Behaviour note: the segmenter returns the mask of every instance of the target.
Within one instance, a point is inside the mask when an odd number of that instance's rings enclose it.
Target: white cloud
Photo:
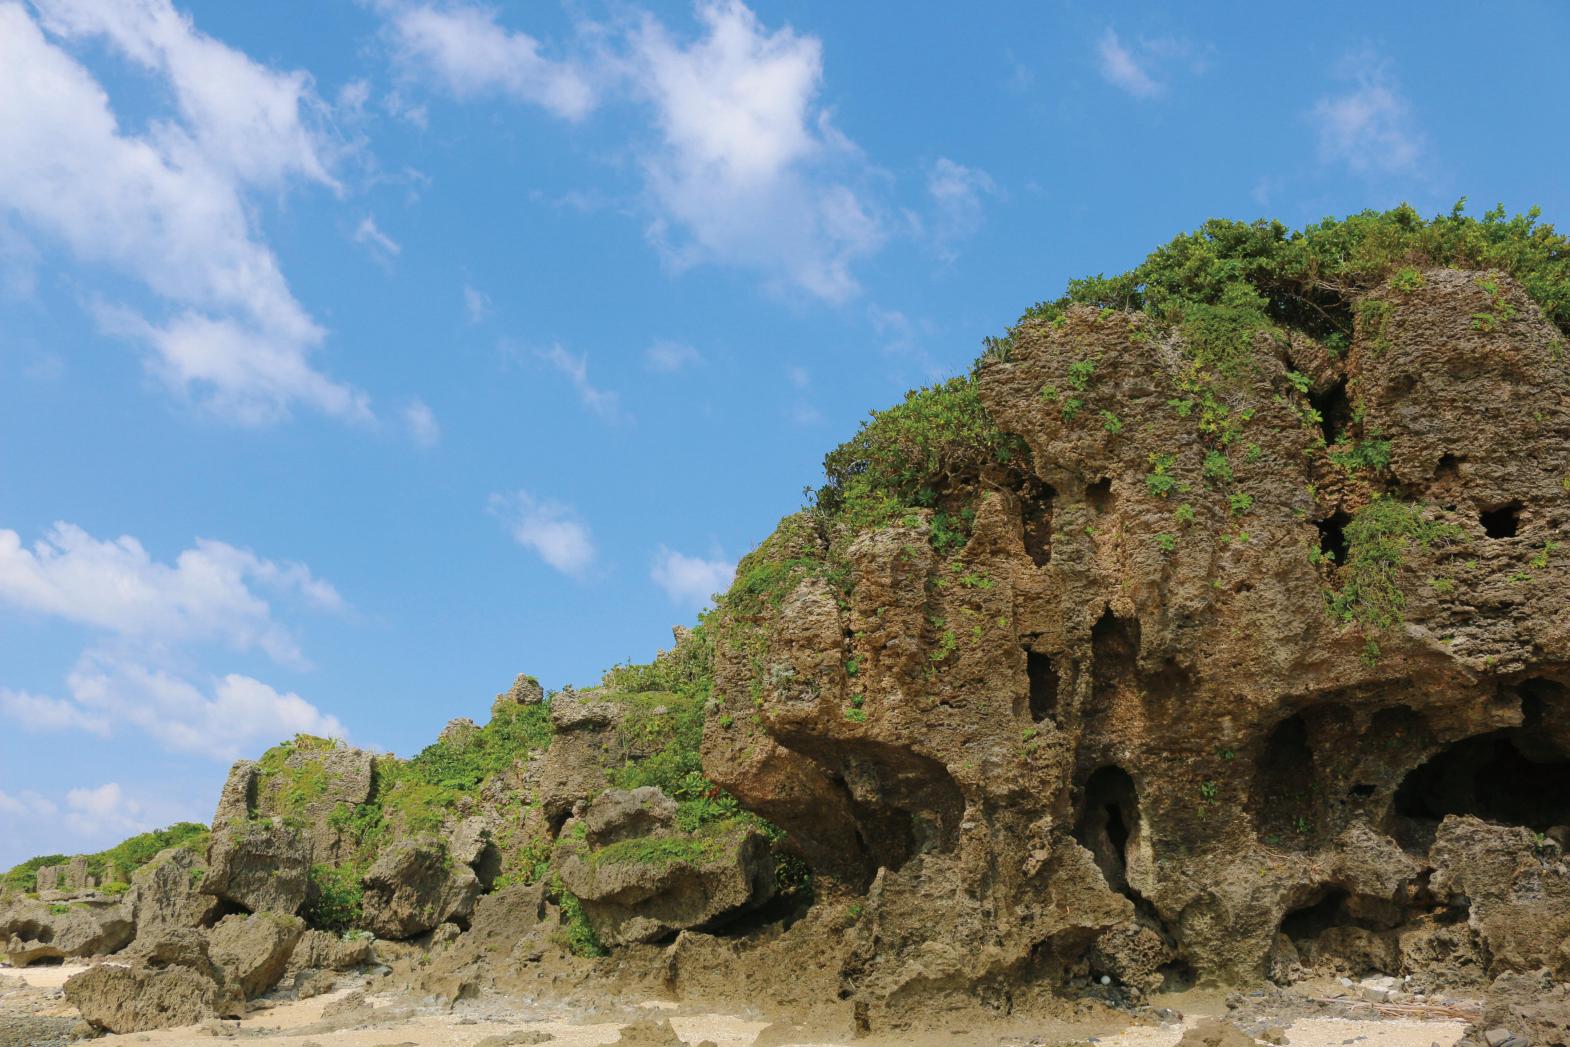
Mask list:
[[[40,17],[54,34],[72,42],[97,36],[168,83],[180,119],[152,118],[143,134],[128,134],[118,125],[105,88],[60,46],[50,42],[20,3],[0,1],[0,205],[24,225],[65,245],[81,262],[108,266],[135,277],[176,309],[168,320],[147,319],[110,306],[97,310],[109,332],[137,337],[152,350],[148,367],[171,387],[224,417],[245,424],[276,420],[297,403],[352,420],[370,417],[365,396],[314,371],[308,359],[325,333],[293,296],[272,253],[255,229],[246,189],[278,190],[293,180],[337,188],[329,172],[331,147],[306,118],[319,104],[304,73],[277,73],[199,32],[165,0],[39,0]]]
[[[619,394],[596,387],[589,380],[587,366],[587,354],[575,355],[559,345],[553,345],[550,349],[539,353],[540,357],[571,382],[584,406],[607,422],[616,422],[626,420],[621,412]]]
[[[74,702],[83,709],[117,722],[129,723],[161,742],[168,749],[230,761],[261,745],[300,733],[341,738],[348,734],[343,724],[295,693],[283,693],[252,677],[231,673],[215,679],[204,686],[167,671],[103,653],[88,652],[66,680]]]
[[[401,246],[378,227],[372,215],[366,215],[356,228],[353,238],[356,243],[367,248],[372,255],[380,261],[388,261],[401,253]]]
[[[153,737],[166,749],[230,760],[260,743],[302,732],[342,736],[343,725],[294,693],[282,693],[249,676],[230,674],[208,680],[180,667],[185,647],[213,641],[238,651],[259,650],[283,664],[302,668],[306,661],[290,631],[277,621],[267,595],[282,595],[320,610],[341,611],[345,604],[336,589],[302,564],[272,561],[226,543],[200,539],[169,563],[158,562],[131,536],[99,541],[77,526],[58,522],[32,547],[24,547],[16,531],[0,530],[0,605],[60,620],[100,633],[102,642],[85,651],[66,680],[67,696],[59,698],[0,688],[0,714],[28,731],[81,731],[107,737],[126,725]]]
[[[290,633],[273,619],[271,606],[256,589],[296,595],[324,610],[340,610],[344,603],[336,590],[301,564],[272,562],[225,543],[201,539],[178,555],[171,566],[153,560],[137,539],[127,536],[101,542],[74,525],[58,522],[31,548],[24,547],[17,532],[0,528],[0,602],[28,612],[46,615],[136,641],[154,644],[217,640],[237,650],[260,649],[278,661],[298,666],[305,661]]]
[[[440,441],[441,431],[439,423],[430,407],[417,398],[406,406],[403,413],[405,423],[414,442],[421,447],[428,448],[433,447]]]
[[[700,363],[703,358],[695,348],[682,343],[662,339],[657,341],[645,351],[645,359],[648,367],[652,370],[668,373],[673,373]]]
[[[525,490],[513,493],[492,495],[490,502],[491,510],[503,520],[514,540],[539,555],[548,565],[565,574],[582,577],[592,565],[597,555],[588,527],[569,506],[554,501],[537,499]]]
[[[787,368],[787,376],[791,384],[797,389],[804,390],[810,386],[811,382],[810,372],[804,367],[797,365]]]
[[[13,795],[0,790],[0,812],[20,817],[42,818],[53,817],[58,813],[58,806],[47,798],[31,790],[25,790]]]
[[[950,260],[955,257],[954,244],[975,234],[982,227],[984,216],[984,196],[998,196],[999,191],[994,181],[985,171],[958,163],[941,156],[928,170],[927,190],[933,206],[933,217],[927,233],[938,255]]]
[[[77,835],[90,836],[112,832],[122,835],[130,835],[147,831],[153,827],[146,819],[143,805],[126,795],[120,784],[111,782],[92,789],[74,788],[67,791],[65,822]]]
[[[1214,48],[1207,45],[1198,45],[1188,39],[1172,36],[1148,38],[1140,37],[1133,45],[1126,45],[1110,27],[1095,45],[1100,74],[1107,82],[1137,98],[1151,99],[1164,95],[1172,78],[1179,74],[1203,75],[1209,68]]]
[[[80,730],[107,737],[111,731],[107,718],[92,713],[68,701],[0,688],[0,712],[30,731]]]
[[[496,11],[456,2],[440,8],[424,4],[392,4],[389,28],[395,51],[404,65],[429,73],[456,97],[465,98],[498,94],[541,107],[559,117],[572,120],[584,118],[595,106],[594,91],[585,72],[573,64],[542,57],[540,42],[525,33],[507,30],[496,23]]]
[[[489,296],[469,285],[464,285],[463,292],[465,313],[470,323],[479,324],[488,318],[493,312],[491,301]]]
[[[772,279],[836,302],[859,290],[851,268],[855,260],[874,251],[884,239],[881,224],[858,194],[833,173],[836,165],[858,173],[865,165],[854,145],[833,128],[828,112],[814,103],[822,82],[821,41],[786,28],[768,31],[740,0],[708,0],[696,10],[705,35],[683,47],[651,16],[645,16],[633,41],[634,83],[654,106],[663,142],[644,157],[649,193],[658,214],[650,234],[677,266],[713,261],[759,270]]]
[[[206,159],[244,181],[273,187],[292,174],[338,188],[329,171],[332,146],[318,124],[327,107],[315,95],[309,76],[301,71],[282,73],[268,68],[220,42],[197,31],[189,18],[176,11],[168,0],[32,0],[47,30],[63,38],[103,37],[127,58],[168,79],[182,116]]]
[[[688,607],[700,607],[709,603],[713,595],[728,589],[734,576],[737,564],[718,555],[711,558],[691,556],[661,546],[656,556],[650,575],[651,579],[664,590],[673,603]]]
[[[1105,80],[1135,97],[1146,98],[1156,97],[1164,91],[1164,86],[1155,81],[1130,51],[1120,41],[1115,31],[1109,28],[1096,45],[1100,71]]]
[[[537,39],[497,24],[495,12],[462,2],[441,5],[384,0],[389,34],[404,65],[430,73],[450,94],[462,98],[498,93],[541,106],[565,119],[580,119],[592,109],[599,93],[611,92],[651,105],[659,138],[638,148],[645,181],[644,202],[652,214],[647,235],[673,268],[715,263],[755,270],[773,286],[798,288],[829,301],[844,301],[860,290],[852,266],[883,245],[884,222],[857,185],[879,177],[818,100],[823,78],[822,44],[816,37],[764,26],[742,0],[699,0],[699,38],[679,41],[655,16],[646,13],[623,35],[580,20],[577,30],[600,44],[591,61],[577,64],[543,58]]]
[[[232,673],[201,684],[166,669],[147,666],[141,660],[101,651],[87,651],[66,679],[70,698],[56,699],[0,690],[0,711],[24,729],[32,732],[78,730],[107,737],[118,727],[129,726],[153,738],[165,749],[229,762],[260,746],[301,732],[330,737],[346,737],[343,724],[294,693],[282,693],[252,677]]]
[[[1396,174],[1413,171],[1426,150],[1425,138],[1413,119],[1411,107],[1387,63],[1375,53],[1365,50],[1348,55],[1337,65],[1336,78],[1350,82],[1349,91],[1320,99],[1310,114],[1319,132],[1319,150],[1322,160],[1344,163],[1350,170],[1362,174],[1377,173]]]

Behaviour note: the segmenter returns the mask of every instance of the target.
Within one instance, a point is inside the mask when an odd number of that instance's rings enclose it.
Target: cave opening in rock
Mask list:
[[[1315,765],[1306,721],[1300,712],[1280,722],[1267,738],[1258,762],[1252,796],[1257,832],[1270,845],[1291,846],[1306,846],[1317,827],[1314,800]]]
[[[1127,880],[1127,856],[1130,843],[1139,828],[1139,807],[1136,787],[1130,775],[1119,767],[1109,765],[1097,769],[1086,781],[1080,815],[1075,827],[1075,838],[1090,851],[1111,888],[1123,894],[1133,896]]]
[[[1338,511],[1316,524],[1320,534],[1320,553],[1338,565],[1345,563],[1348,552],[1348,546],[1344,531],[1350,520],[1348,514]]]
[[[1395,793],[1394,810],[1398,817],[1434,824],[1450,814],[1471,815],[1500,824],[1525,826],[1541,833],[1554,826],[1570,824],[1570,758],[1534,729],[1516,728],[1474,736],[1450,745],[1407,775]]]
[[[23,941],[31,941],[46,945],[52,944],[54,937],[54,929],[52,925],[29,920],[13,924],[11,928],[11,935]]]
[[[1288,912],[1283,918],[1280,927],[1280,931],[1295,942],[1313,939],[1332,927],[1346,925],[1352,922],[1346,912],[1346,905],[1349,895],[1345,889],[1334,887],[1325,890],[1322,895],[1311,902]]]
[[[1433,476],[1437,480],[1449,479],[1458,476],[1461,459],[1454,455],[1447,453],[1441,456],[1435,468]]]
[[[1097,512],[1104,513],[1111,509],[1112,495],[1112,487],[1110,478],[1102,478],[1088,485],[1085,494],[1086,500]]]
[[[1023,541],[1028,555],[1038,567],[1045,566],[1050,562],[1054,503],[1056,492],[1050,485],[1034,485],[1021,492]]]
[[[1050,656],[1026,649],[1029,712],[1032,720],[1038,724],[1056,715],[1059,683],[1057,674]]]
[[[1493,539],[1513,538],[1517,535],[1520,523],[1521,503],[1513,502],[1495,508],[1484,510],[1480,515],[1480,521],[1487,536]]]
[[[1352,418],[1352,409],[1346,393],[1347,380],[1342,378],[1321,392],[1311,393],[1309,398],[1311,405],[1320,417],[1320,424],[1326,445],[1334,444],[1345,430]]]

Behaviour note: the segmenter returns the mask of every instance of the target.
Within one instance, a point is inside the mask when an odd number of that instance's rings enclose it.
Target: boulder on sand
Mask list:
[[[0,912],[0,946],[10,964],[20,967],[39,962],[111,953],[123,947],[132,940],[135,930],[131,908],[122,901],[97,898],[80,900],[67,904],[52,904],[34,899],[20,899]]]
[[[208,951],[213,963],[223,970],[226,981],[236,986],[247,999],[255,998],[275,986],[283,976],[291,956],[305,929],[303,921],[299,917],[274,913],[258,913],[250,915],[232,915],[224,918],[208,932]]]
[[[211,961],[203,933],[186,929],[170,932],[140,950],[129,966],[100,964],[67,980],[63,989],[67,999],[78,1008],[84,1020],[96,1028],[117,1034],[188,1025],[216,1017],[240,1017],[244,1011],[244,999],[238,987],[227,981],[222,970]]]

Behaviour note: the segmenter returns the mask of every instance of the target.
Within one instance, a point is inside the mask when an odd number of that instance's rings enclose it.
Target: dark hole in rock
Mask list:
[[[250,910],[238,904],[226,899],[220,899],[213,909],[210,916],[203,922],[203,926],[210,928],[214,926],[224,918],[233,915],[250,915]]]
[[[1288,912],[1281,921],[1281,931],[1295,942],[1309,940],[1317,937],[1330,927],[1345,925],[1351,922],[1345,910],[1345,906],[1349,896],[1347,891],[1341,888],[1329,888],[1313,902]]]
[[[1397,790],[1393,806],[1397,817],[1436,823],[1451,814],[1472,815],[1496,823],[1528,827],[1540,832],[1557,825],[1570,824],[1570,760],[1534,731],[1522,728],[1492,732],[1463,740],[1448,747],[1408,774]]]
[[[471,866],[484,891],[489,893],[502,870],[503,857],[500,850],[493,844],[487,844]]]
[[[1363,799],[1371,798],[1375,794],[1377,787],[1372,784],[1357,784],[1352,787],[1349,794],[1354,798]]]
[[[1285,913],[1279,931],[1290,940],[1306,962],[1315,966],[1329,960],[1358,974],[1369,970],[1369,944],[1403,923],[1408,915],[1406,908],[1387,899],[1349,892],[1340,886],[1324,886],[1308,903]]]
[[[1188,962],[1181,960],[1177,960],[1159,967],[1158,972],[1162,977],[1161,992],[1183,992],[1193,988],[1197,982],[1197,974]]]
[[[54,931],[53,927],[47,924],[30,921],[26,921],[15,925],[11,929],[12,935],[25,941],[32,941],[47,945],[53,943]]]
[[[1267,738],[1257,766],[1252,798],[1257,832],[1272,846],[1307,847],[1316,829],[1314,799],[1315,769],[1306,720],[1301,714],[1295,714],[1277,725]]]
[[[786,931],[807,914],[813,903],[812,891],[780,891],[764,904],[740,913],[733,912],[722,914],[698,930],[724,938],[749,938],[774,929]]]
[[[1140,827],[1137,791],[1132,778],[1119,767],[1109,765],[1096,770],[1086,782],[1080,816],[1075,827],[1075,838],[1092,853],[1109,886],[1120,893],[1131,894],[1126,875],[1128,846]]]
[[[1023,540],[1027,553],[1037,566],[1045,566],[1050,562],[1054,498],[1057,493],[1052,487],[1045,485],[1021,491]]]
[[[1482,511],[1480,521],[1488,538],[1501,539],[1515,537],[1519,531],[1521,503],[1510,503],[1503,506]]]
[[[1345,529],[1350,521],[1348,514],[1338,511],[1329,517],[1318,522],[1317,527],[1320,534],[1320,552],[1338,565],[1345,562],[1348,551]]]
[[[1086,489],[1086,500],[1096,511],[1104,513],[1111,508],[1112,496],[1111,478],[1103,478],[1088,485]]]
[[[1564,704],[1567,692],[1563,686],[1548,680],[1533,678],[1522,682],[1517,689],[1521,699],[1522,721],[1522,731],[1535,732],[1544,729],[1547,707],[1550,702]]]
[[[1453,478],[1459,475],[1459,467],[1462,459],[1448,453],[1441,456],[1434,470],[1434,479],[1439,480]]]
[[[1091,636],[1092,646],[1092,682],[1097,698],[1105,703],[1114,692],[1133,686],[1140,644],[1139,620],[1119,618],[1108,606],[1093,627]]]
[[[1056,714],[1059,680],[1050,656],[1027,650],[1027,668],[1029,709],[1032,720],[1038,724]]]
[[[1326,444],[1334,444],[1345,430],[1351,419],[1352,411],[1346,392],[1346,379],[1342,378],[1322,392],[1309,394],[1310,403],[1320,416],[1320,423]]]

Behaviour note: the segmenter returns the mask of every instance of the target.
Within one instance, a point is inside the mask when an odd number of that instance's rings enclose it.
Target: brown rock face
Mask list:
[[[204,926],[213,918],[219,907],[219,899],[197,890],[206,875],[206,865],[200,857],[185,848],[172,848],[162,853],[135,874],[126,901],[134,909],[137,939],[154,939],[169,930]]]
[[[555,866],[564,886],[581,900],[586,914],[600,940],[608,944],[648,943],[668,938],[681,930],[701,927],[767,902],[774,892],[774,868],[766,840],[757,832],[739,831],[724,837],[700,839],[674,835],[641,838],[636,849],[590,852],[569,840],[563,844]]]
[[[273,912],[293,915],[305,901],[308,888],[309,853],[307,844],[298,831],[281,825],[251,822],[230,825],[213,836],[208,855],[209,870],[199,886],[201,892],[240,906],[251,912]]]
[[[399,841],[383,851],[364,878],[364,926],[382,938],[407,938],[449,921],[466,923],[481,887],[473,870],[452,860],[444,841],[432,835]]]
[[[129,966],[103,964],[70,978],[63,987],[67,999],[79,1009],[83,1018],[96,1028],[116,1033],[132,1032],[189,1025],[214,1017],[238,1017],[244,1013],[244,998],[236,986],[226,983],[223,971],[210,961],[204,936],[195,930],[173,931],[139,951]]]
[[[31,899],[19,899],[0,912],[0,949],[10,964],[20,967],[44,961],[55,961],[65,958],[112,953],[130,942],[135,933],[132,910],[125,902],[99,898],[64,904],[51,904]]]
[[[347,940],[336,934],[315,930],[307,930],[302,935],[289,956],[286,970],[292,972],[311,970],[336,971],[349,971],[376,961],[374,942],[364,937]]]
[[[824,530],[814,512],[788,518],[751,560],[799,570],[775,600],[717,623],[716,714],[708,719],[703,750],[708,774],[779,826],[814,867],[866,894],[843,989],[871,1012],[895,1013],[906,994],[972,996],[999,985],[1073,986],[1104,975],[1140,988],[1197,978],[1246,981],[1307,966],[1395,974],[1436,954],[1478,957],[1473,976],[1543,967],[1570,973],[1567,869],[1555,834],[1570,823],[1570,388],[1563,338],[1509,276],[1435,269],[1367,296],[1351,347],[1339,356],[1303,335],[1258,343],[1253,359],[1223,380],[1201,380],[1186,355],[1140,316],[1083,309],[1017,331],[1010,356],[980,371],[979,397],[994,421],[1029,449],[971,484],[963,503],[937,505],[858,536]],[[933,540],[961,506],[974,514],[962,545]]]

